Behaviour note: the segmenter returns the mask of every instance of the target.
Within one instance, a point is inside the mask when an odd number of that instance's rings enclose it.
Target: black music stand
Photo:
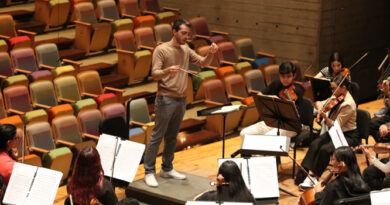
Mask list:
[[[225,152],[225,134],[226,118],[227,114],[244,110],[251,108],[253,108],[253,106],[248,106],[242,105],[236,110],[230,110],[222,112],[214,113],[214,111],[218,111],[227,106],[232,106],[232,104],[230,103],[222,105],[218,106],[216,106],[211,108],[207,108],[202,110],[197,111],[197,115],[200,116],[218,115],[222,115],[223,117],[223,121],[222,138],[223,142],[222,151],[222,158],[224,158]]]
[[[313,93],[314,101],[321,101],[327,99],[332,95],[331,84],[329,80],[325,79],[314,78],[310,78],[310,80],[312,88]]]

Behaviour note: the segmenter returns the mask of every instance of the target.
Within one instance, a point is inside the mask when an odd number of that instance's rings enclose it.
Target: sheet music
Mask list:
[[[61,172],[48,169],[20,163],[16,162],[14,166],[13,170],[5,195],[3,202],[4,204],[29,205],[49,205],[53,204],[61,179],[63,174]]]
[[[186,205],[215,205],[218,203],[211,201],[188,201],[187,200]],[[223,205],[253,205],[253,203],[236,202],[223,202]]]
[[[122,180],[129,182],[132,182],[136,174],[139,165],[143,154],[145,149],[145,145],[135,142],[125,140],[127,141],[121,141],[121,147],[119,150],[115,163],[114,174],[114,178]]]
[[[241,149],[250,150],[257,150],[277,152],[282,152],[282,151],[279,146],[282,146],[282,149],[288,152],[290,148],[290,141],[291,139],[285,136],[281,136],[261,135],[245,135],[243,138]]]
[[[374,205],[385,205],[389,204],[390,198],[390,190],[388,189],[383,189],[385,190],[377,191],[371,191],[370,194],[371,204]]]
[[[333,125],[329,130],[329,132],[328,132],[336,149],[341,146],[349,146],[339,124],[337,120],[335,120]]]
[[[241,165],[241,173],[244,180],[248,188],[251,192],[255,198],[272,198],[279,197],[279,191],[277,170],[276,159],[274,156],[268,156],[264,157],[253,157],[248,159],[240,158],[233,158],[229,159],[227,158],[222,159],[218,159],[218,166],[220,166],[223,162],[227,160],[231,160],[235,162],[240,168]],[[249,167],[249,173],[247,167]],[[250,177],[250,184],[248,179],[249,179]],[[248,172],[250,176],[248,177]]]
[[[103,170],[105,175],[111,177],[112,173],[112,165],[114,158],[115,146],[117,138],[114,136],[106,134],[102,134],[99,138],[96,148],[98,150],[100,157]],[[118,140],[118,144],[120,144],[119,142]]]
[[[29,165],[15,162],[11,176],[9,182],[3,201],[4,204],[23,204],[27,196],[35,174],[37,170],[36,166]]]
[[[43,205],[49,205],[53,204],[63,173],[61,172],[48,169],[40,167],[39,169],[38,167],[37,173],[35,178],[27,200],[25,204],[28,205],[34,205],[38,204]]]
[[[212,112],[212,114],[225,113],[231,112],[234,111],[238,111],[241,105],[232,105],[228,106],[224,106],[220,109]]]

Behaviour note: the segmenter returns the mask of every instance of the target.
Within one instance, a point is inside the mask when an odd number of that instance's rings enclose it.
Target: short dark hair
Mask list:
[[[7,151],[7,142],[14,139],[16,134],[16,128],[14,125],[8,124],[1,124],[0,127],[0,152]]]
[[[189,27],[191,27],[192,26],[190,22],[184,19],[179,19],[177,20],[173,23],[172,30],[175,30],[177,33],[180,29],[180,26],[183,24]]]
[[[279,69],[279,74],[286,74],[291,73],[295,74],[296,73],[296,69],[295,65],[291,62],[282,62],[284,63],[280,64]]]
[[[345,86],[347,87],[345,88],[349,89],[350,84],[350,81],[348,77],[348,76],[344,78],[344,75],[340,74],[339,74],[335,76],[333,80],[333,82],[335,82],[338,87],[340,84],[340,87]],[[342,81],[343,79],[344,79],[344,81]]]

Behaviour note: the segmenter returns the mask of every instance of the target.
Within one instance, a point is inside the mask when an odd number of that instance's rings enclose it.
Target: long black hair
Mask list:
[[[341,63],[342,68],[346,67],[345,66],[342,56],[338,53],[340,52],[334,52],[330,55],[328,63],[329,71],[330,74],[333,75],[333,71],[332,66],[331,67],[332,62],[337,61]]]
[[[225,201],[248,202],[253,202],[255,201],[253,196],[247,188],[242,176],[239,168],[236,163],[230,160],[226,160],[228,161],[223,162],[219,168],[218,175],[221,174],[224,178],[224,182],[225,182],[229,184],[222,187],[222,199]]]
[[[0,125],[0,152],[2,152],[7,151],[8,141],[12,140],[15,138],[16,132],[16,128],[14,125],[8,124],[4,124]]]
[[[342,178],[347,189],[348,190],[353,194],[354,193],[366,193],[369,191],[369,187],[363,179],[361,175],[360,168],[359,168],[355,154],[350,147],[346,146],[342,146],[342,147],[337,148],[334,153],[335,158],[340,162],[344,162],[345,166],[346,164],[347,171],[341,174]]]

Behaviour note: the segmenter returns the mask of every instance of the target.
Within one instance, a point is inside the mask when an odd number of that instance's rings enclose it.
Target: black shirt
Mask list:
[[[222,201],[233,202],[249,202],[255,204],[257,203],[253,197],[253,196],[248,197],[242,196],[237,196],[232,199],[228,194],[227,191],[223,191]],[[195,200],[198,201],[215,201],[217,202],[219,195],[218,197],[218,192],[214,190],[212,190],[204,193]]]

